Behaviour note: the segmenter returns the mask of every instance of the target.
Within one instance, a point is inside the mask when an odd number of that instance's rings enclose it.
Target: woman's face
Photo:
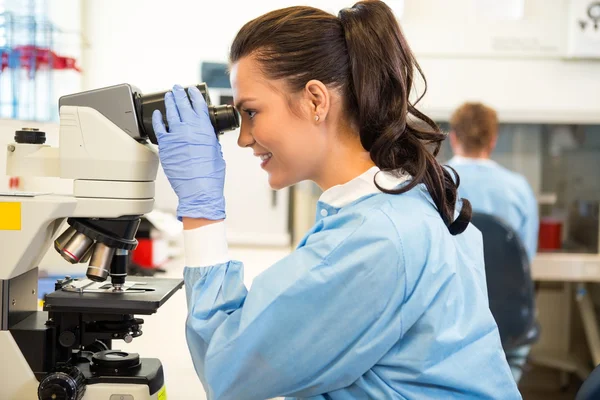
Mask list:
[[[274,189],[280,189],[305,180],[315,180],[327,153],[327,138],[323,130],[315,119],[316,109],[308,93],[291,94],[282,80],[266,80],[253,57],[247,56],[232,65],[231,78],[235,104],[242,117],[238,146],[250,147],[259,159],[262,168],[268,173],[270,186]]]

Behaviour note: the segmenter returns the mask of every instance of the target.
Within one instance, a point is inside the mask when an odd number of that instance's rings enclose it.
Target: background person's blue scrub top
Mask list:
[[[456,156],[447,163],[457,171],[460,177],[459,196],[469,200],[474,211],[480,212],[492,215],[502,219],[518,233],[527,251],[530,261],[535,257],[537,249],[539,224],[538,207],[535,196],[527,180],[521,175],[509,170],[492,160],[486,159],[469,158]]]

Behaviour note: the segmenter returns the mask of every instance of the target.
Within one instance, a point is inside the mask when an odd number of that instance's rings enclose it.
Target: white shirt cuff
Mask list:
[[[225,263],[231,260],[228,254],[228,248],[226,236],[225,222],[219,222],[190,230],[184,230],[184,249],[186,266],[191,267],[205,267]]]

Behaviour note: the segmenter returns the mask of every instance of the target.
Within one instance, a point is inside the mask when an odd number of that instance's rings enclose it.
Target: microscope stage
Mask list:
[[[129,276],[130,282],[125,283],[126,290],[118,292],[99,288],[111,286],[109,281],[100,284],[94,283],[88,280],[74,281],[72,287],[77,285],[81,286],[82,290],[70,290],[60,289],[46,295],[44,301],[44,311],[55,312],[78,312],[110,314],[140,314],[149,315],[154,313],[179,289],[183,286],[183,280],[148,277]],[[138,284],[130,285],[134,282]]]

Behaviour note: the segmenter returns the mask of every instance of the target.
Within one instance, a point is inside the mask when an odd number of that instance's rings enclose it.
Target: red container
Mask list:
[[[153,240],[149,238],[138,238],[138,245],[132,254],[132,261],[136,264],[143,268],[154,268],[153,249]]]
[[[540,221],[539,233],[538,242],[538,248],[540,251],[551,250],[557,250],[561,248],[562,240],[562,223],[560,220],[552,218],[542,218]]]

